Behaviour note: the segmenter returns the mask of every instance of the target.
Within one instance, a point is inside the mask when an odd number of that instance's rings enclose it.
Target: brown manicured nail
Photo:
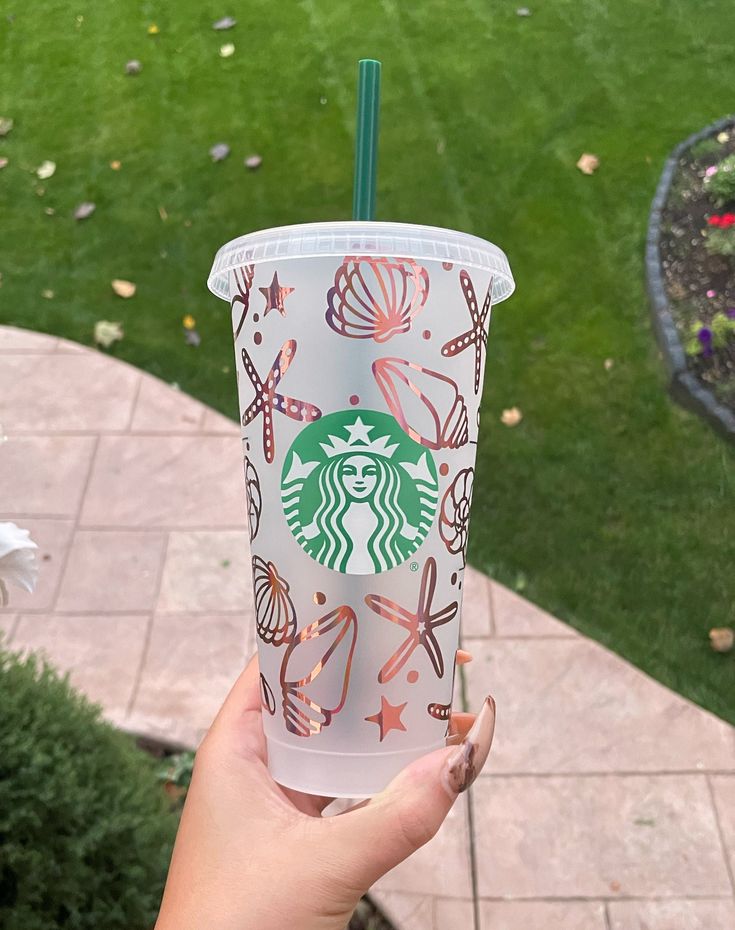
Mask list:
[[[456,654],[456,664],[460,666],[468,663],[473,660],[473,655],[469,652],[462,649],[457,649]]]
[[[485,763],[492,744],[495,724],[496,708],[493,698],[489,695],[485,700],[482,707],[465,739],[447,759],[442,772],[442,783],[452,798],[466,790],[475,780]]]

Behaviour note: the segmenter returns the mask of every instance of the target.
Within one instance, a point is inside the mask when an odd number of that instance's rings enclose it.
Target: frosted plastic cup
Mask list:
[[[217,254],[208,284],[213,293],[231,303],[238,380],[264,725],[270,772],[281,785],[324,796],[365,797],[380,791],[408,762],[445,744],[452,697],[488,325],[492,305],[508,297],[515,287],[506,256],[495,245],[456,231],[412,225],[356,221],[301,225],[256,232],[228,243]]]

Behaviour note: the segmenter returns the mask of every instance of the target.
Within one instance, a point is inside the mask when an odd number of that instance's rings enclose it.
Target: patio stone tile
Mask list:
[[[0,446],[0,513],[4,518],[16,515],[75,516],[80,504],[96,442],[93,436],[11,436]]]
[[[735,775],[711,776],[710,780],[722,835],[730,862],[731,872],[735,877]],[[735,920],[732,926],[735,927]]]
[[[10,607],[15,612],[30,610],[47,610],[53,607],[60,578],[67,552],[72,538],[74,523],[69,520],[50,520],[34,518],[19,521],[23,528],[29,530],[32,538],[37,544],[36,557],[39,570],[36,588],[32,594],[14,586],[10,588]]]
[[[79,530],[75,535],[60,588],[56,609],[60,611],[139,612],[152,610],[155,605],[165,545],[165,535],[157,532],[105,531],[89,531]]]
[[[480,901],[480,930],[607,930],[605,916],[604,903],[599,901]]]
[[[247,530],[217,531],[174,531],[170,533],[158,605],[158,611],[175,612],[206,612],[238,611],[253,619],[252,580],[249,541]]]
[[[371,892],[371,895],[378,906],[398,930],[434,930],[435,926],[433,916],[433,900],[430,896],[422,895],[411,895],[398,892]]]
[[[133,729],[193,745],[198,743],[208,728],[233,683],[244,667],[246,660],[247,630],[242,617],[212,614],[205,616],[174,614],[155,614],[138,693],[126,724]]]
[[[495,632],[498,637],[509,637],[576,636],[576,631],[498,582],[491,581],[491,598]]]
[[[14,631],[18,618],[18,614],[2,611],[0,614],[0,645],[7,646],[11,644]]]
[[[492,626],[489,579],[480,572],[468,565],[464,571],[463,582],[463,594],[461,627],[462,637],[487,637],[492,635]]]
[[[131,429],[134,432],[185,433],[199,430],[208,408],[181,391],[177,391],[158,379],[145,375],[142,379],[135,407]]]
[[[435,898],[434,930],[474,930],[474,913],[472,900]],[[521,930],[521,928],[514,928],[514,930]]]
[[[491,759],[494,772],[557,773],[566,772],[734,770],[735,766],[735,742],[730,725],[686,701],[597,644],[580,636],[571,639],[467,640],[464,645],[476,658],[466,668],[470,706],[477,706],[489,689],[498,704],[496,738]]]
[[[46,356],[28,355],[11,355],[4,358],[0,370],[0,417],[7,432],[24,431],[37,433],[85,431],[104,432],[124,430],[128,425],[140,373],[131,367],[117,363],[97,353],[89,352],[82,355],[56,354]]]
[[[82,508],[81,526],[169,526],[178,527],[195,526],[208,527],[245,525],[246,513],[240,441],[235,437],[169,436],[163,442],[160,436],[138,436],[101,437],[90,482]]]
[[[71,682],[92,700],[101,704],[108,715],[118,718],[123,713],[130,699],[143,652],[148,618],[140,615],[70,616],[27,614],[21,616],[14,638],[13,646],[35,651],[41,650],[55,667],[63,671],[70,671]]]
[[[241,436],[241,429],[239,423],[210,408],[207,407],[202,427],[202,431],[206,433],[214,433]]]
[[[469,848],[469,834],[467,822],[467,796],[460,796],[436,836],[423,847],[381,879],[376,886],[381,892],[386,891],[456,898],[471,898],[472,894]]]
[[[524,898],[600,898],[618,894],[631,897],[720,896],[732,894],[705,775],[635,776],[540,777],[481,777],[474,786],[479,890],[482,897]]]
[[[693,900],[640,901],[611,901],[608,905],[610,923],[609,930],[731,930],[735,925],[735,905],[732,900]]]
[[[49,353],[54,352],[58,341],[57,337],[47,334],[3,325],[0,329],[0,353],[26,352],[43,353]]]

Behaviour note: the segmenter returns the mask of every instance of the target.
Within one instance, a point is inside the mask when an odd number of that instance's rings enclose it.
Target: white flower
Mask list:
[[[34,551],[37,547],[36,543],[31,540],[29,531],[21,529],[13,523],[0,523],[0,608],[8,604],[9,597],[7,587],[8,581],[32,593],[35,587],[38,571]]]

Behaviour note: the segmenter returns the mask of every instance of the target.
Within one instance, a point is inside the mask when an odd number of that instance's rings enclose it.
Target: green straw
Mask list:
[[[375,216],[376,193],[377,156],[379,125],[381,63],[376,60],[364,59],[359,61],[354,185],[353,190],[353,220],[373,220]]]

